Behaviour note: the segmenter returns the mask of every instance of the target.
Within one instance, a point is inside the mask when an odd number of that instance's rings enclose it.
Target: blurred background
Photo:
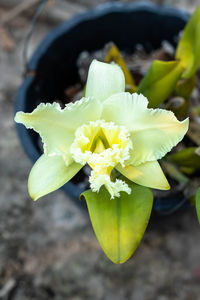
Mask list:
[[[42,300],[53,299],[60,300],[64,299],[75,300],[89,299],[98,300],[121,300],[125,299],[142,300],[195,300],[200,299],[200,228],[193,208],[182,210],[170,216],[153,216],[141,244],[132,258],[123,265],[115,265],[109,261],[102,251],[95,237],[87,214],[74,204],[68,196],[61,191],[57,191],[47,196],[35,203],[29,198],[27,191],[27,179],[32,164],[23,151],[17,136],[13,119],[15,94],[23,79],[23,66],[22,53],[25,39],[27,32],[37,8],[41,1],[33,0],[0,0],[0,299],[7,300]],[[64,21],[99,4],[108,1],[88,0],[56,1],[48,1],[38,21],[29,45],[29,56],[48,31]],[[198,4],[200,0],[154,0],[158,5],[171,5],[192,13]]]

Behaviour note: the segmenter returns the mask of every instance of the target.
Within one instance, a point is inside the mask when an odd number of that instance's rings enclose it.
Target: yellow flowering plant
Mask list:
[[[15,121],[33,129],[40,134],[44,145],[44,153],[34,165],[29,175],[28,186],[30,196],[35,200],[57,189],[69,180],[87,163],[91,168],[91,174],[89,178],[91,190],[86,191],[82,194],[86,199],[94,230],[101,245],[108,257],[115,263],[121,263],[127,260],[134,251],[139,243],[146,228],[152,207],[153,199],[152,193],[149,187],[165,190],[170,188],[167,180],[157,160],[161,159],[169,151],[183,138],[188,128],[188,118],[180,122],[171,111],[159,109],[148,109],[148,100],[141,94],[125,92],[125,79],[121,68],[115,64],[107,64],[94,60],[90,67],[86,86],[85,97],[78,101],[69,104],[63,109],[56,103],[41,104],[31,113],[17,112]]]
[[[168,190],[170,187],[158,161],[182,140],[188,129],[189,121],[187,117],[190,95],[195,84],[195,74],[200,62],[200,7],[198,7],[186,26],[177,48],[174,61],[154,61],[137,87],[116,46],[114,47],[105,60],[107,63],[95,60],[91,63],[86,84],[84,97],[74,103],[67,104],[63,110],[58,103],[42,103],[31,113],[18,112],[15,117],[15,121],[35,130],[41,136],[44,146],[44,153],[33,166],[28,179],[28,188],[30,196],[35,200],[59,188],[67,182],[87,164],[92,168],[89,178],[90,189],[83,192],[80,198],[85,198],[93,228],[101,246],[107,256],[115,263],[123,263],[132,255],[139,244],[146,229],[151,213],[153,202],[153,194],[151,189]],[[170,167],[171,174],[176,173],[181,180],[187,178],[174,167],[179,166],[183,172],[193,172],[200,167],[200,160],[197,154],[197,147],[190,147],[166,156],[165,166]],[[158,108],[161,104],[167,109],[166,99],[174,91],[185,100],[181,108],[173,111]],[[196,205],[199,221],[200,219],[200,189],[196,194]],[[115,63],[109,63],[114,56]]]

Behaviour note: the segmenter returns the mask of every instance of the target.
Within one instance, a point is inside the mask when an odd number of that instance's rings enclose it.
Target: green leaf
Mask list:
[[[149,107],[153,108],[158,107],[161,103],[167,99],[175,88],[177,82],[181,76],[183,69],[179,62],[173,61],[169,62],[165,62],[157,60],[155,60],[150,67],[147,73],[143,79],[140,83],[138,88],[137,93],[141,93],[148,98],[149,102]]]
[[[196,208],[199,224],[200,222],[200,186],[197,190],[196,195]]]
[[[175,153],[168,156],[172,161],[182,167],[188,167],[198,169],[200,169],[200,157],[196,152],[196,150],[199,148],[197,147],[190,147]]]
[[[129,186],[132,190],[130,195],[121,191],[121,196],[118,198],[110,199],[110,195],[107,190],[103,187],[100,189],[99,193],[94,193],[90,190],[85,191],[81,196],[84,196],[87,202],[90,217],[94,231],[101,246],[105,253],[111,261],[117,264],[125,262],[134,252],[141,240],[146,229],[151,213],[153,201],[153,195],[151,190],[145,187],[140,186],[130,182],[128,182]]]
[[[176,51],[176,59],[181,61],[182,66],[186,69],[185,70],[182,76],[184,78],[188,78],[192,76],[196,71],[200,63],[200,10],[200,6],[199,6],[194,13],[187,24],[184,30]]]

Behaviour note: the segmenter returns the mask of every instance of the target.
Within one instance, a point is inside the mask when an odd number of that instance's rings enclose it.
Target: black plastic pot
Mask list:
[[[133,52],[137,43],[141,43],[147,51],[160,47],[162,41],[166,40],[175,45],[177,40],[177,36],[187,22],[189,16],[186,12],[173,8],[157,6],[151,3],[131,3],[127,4],[115,3],[110,3],[98,7],[88,12],[79,15],[57,27],[49,33],[41,43],[33,55],[28,65],[29,74],[36,74],[34,75],[27,75],[16,96],[15,111],[31,112],[40,102],[52,102],[63,98],[64,90],[68,87],[78,82],[79,78],[76,63],[77,58],[80,53],[85,50],[92,51],[103,48],[106,43],[112,41],[116,43],[120,49],[129,52]],[[24,150],[31,160],[35,162],[41,154],[40,140],[38,135],[34,131],[26,129],[23,125],[17,124],[17,131]],[[165,213],[169,212],[182,205],[183,198],[178,194],[176,198],[163,200],[156,199],[154,206],[154,210]],[[82,190],[71,181],[62,187],[65,192],[77,200]]]

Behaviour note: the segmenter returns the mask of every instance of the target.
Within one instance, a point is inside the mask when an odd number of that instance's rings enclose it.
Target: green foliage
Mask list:
[[[196,195],[196,208],[199,224],[200,222],[200,186],[197,190]]]
[[[188,129],[188,119],[181,122],[177,120],[173,113],[159,109],[154,111],[147,108],[148,100],[141,95],[125,93],[124,91],[141,93],[149,99],[149,108],[156,108],[160,106],[170,109],[180,118],[184,117],[188,112],[190,97],[196,83],[196,72],[200,62],[200,5],[186,26],[176,51],[175,61],[165,61],[155,60],[151,65],[148,71],[137,87],[131,73],[128,69],[125,62],[116,45],[111,43],[104,62],[113,62],[117,64],[107,64],[94,60],[91,65],[84,93],[88,99],[83,98],[78,102],[66,106],[62,111],[58,104],[42,104],[31,113],[18,112],[15,119],[17,123],[22,123],[28,128],[32,128],[41,135],[46,153],[37,161],[30,174],[29,181],[29,192],[32,198],[36,199],[60,187],[77,173],[84,164],[88,163],[92,169],[90,180],[92,190],[88,190],[82,193],[81,198],[85,197],[94,231],[103,250],[110,260],[117,264],[122,263],[129,259],[138,246],[145,232],[151,213],[153,202],[153,194],[151,190],[143,185],[161,189],[168,189],[169,185],[157,161],[182,139]],[[200,169],[199,147],[190,147],[167,156],[161,164],[167,174],[181,186],[188,187],[191,182],[189,176]],[[200,145],[200,125],[192,121],[187,136],[190,144]],[[118,136],[122,133],[122,125],[130,134],[130,158],[123,154],[128,146]],[[114,155],[114,146],[106,165],[99,154],[112,145],[119,145],[118,157]],[[123,181],[113,181],[114,167],[133,182],[127,180],[122,176]],[[200,187],[196,194],[195,201],[198,218],[200,223]],[[106,122],[114,122],[117,131],[111,134],[109,123],[104,126]],[[191,110],[194,117],[199,114],[200,109],[197,105],[195,109]],[[163,102],[174,92],[178,96],[165,103]],[[99,122],[97,127],[92,125],[85,127],[87,123]],[[84,133],[90,131],[90,140]],[[90,152],[86,159],[85,152]],[[193,198],[195,186],[192,191]]]
[[[150,67],[147,73],[143,79],[138,86],[137,93],[141,93],[148,98],[149,102],[149,107],[155,108],[159,106],[162,102],[168,98],[175,88],[177,82],[180,78],[183,71],[183,69],[179,62],[175,61],[167,62],[155,60]]]
[[[188,167],[198,169],[200,169],[200,157],[196,152],[198,148],[196,147],[190,147],[173,154],[172,154],[168,156],[173,162],[182,167]]]
[[[82,195],[86,199],[90,217],[94,231],[101,246],[105,253],[109,258],[112,261],[117,264],[125,262],[134,252],[141,240],[146,229],[151,213],[153,201],[153,195],[150,189],[128,182],[128,184],[132,191],[130,195],[126,193],[122,192],[119,198],[110,199],[110,195],[107,190],[103,187],[100,189],[99,193],[95,193],[90,190],[85,191]]]
[[[155,60],[151,65],[147,73],[141,81],[136,92],[144,94],[149,100],[149,107],[153,108],[157,107],[165,101],[171,94],[174,90],[176,88],[177,95],[183,97],[185,100],[184,104],[177,110],[175,112],[177,116],[182,117],[187,113],[189,104],[189,98],[192,91],[196,83],[196,78],[195,73],[200,63],[200,5],[190,19],[184,30],[182,37],[178,45],[176,52],[176,60],[167,62]],[[178,79],[182,78],[182,80]]]
[[[187,24],[185,28],[182,36],[177,48],[176,55],[176,59],[180,61],[185,70],[183,73],[182,77],[185,78],[190,78],[196,71],[200,63],[200,6],[199,6],[194,13]]]

